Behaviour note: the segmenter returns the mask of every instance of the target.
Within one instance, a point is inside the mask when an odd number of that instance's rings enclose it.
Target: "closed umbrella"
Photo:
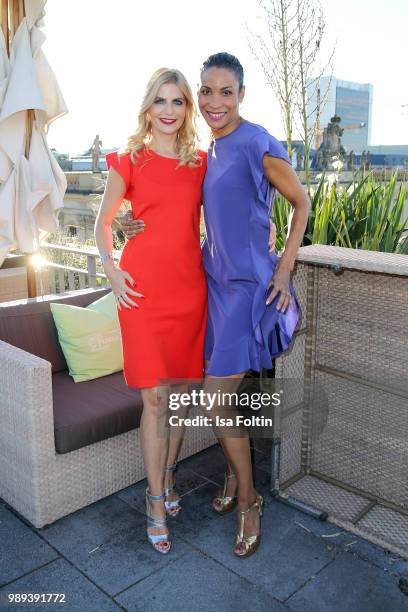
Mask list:
[[[58,227],[57,214],[62,205],[67,184],[65,176],[48,147],[46,136],[50,123],[67,112],[66,106],[55,76],[42,50],[45,37],[42,30],[45,0],[8,0],[7,13],[2,12],[2,29],[0,33],[0,266],[9,251],[18,249],[26,253],[36,252],[45,236]],[[2,9],[7,4],[4,0],[0,0]]]

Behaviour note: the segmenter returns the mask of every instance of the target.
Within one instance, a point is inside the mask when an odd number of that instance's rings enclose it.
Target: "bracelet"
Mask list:
[[[111,260],[114,264],[114,260],[113,257],[111,253],[100,253],[100,257],[101,263],[104,265],[107,261]]]

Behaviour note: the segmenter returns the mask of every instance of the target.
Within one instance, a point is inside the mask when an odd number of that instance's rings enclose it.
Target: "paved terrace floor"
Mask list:
[[[220,517],[211,511],[210,502],[223,478],[224,461],[219,447],[215,446],[180,463],[177,478],[178,489],[182,494],[183,510],[176,519],[168,519],[174,546],[167,557],[154,551],[145,539],[144,493],[145,480],[38,530],[29,525],[4,503],[0,502],[0,590],[2,598],[8,592],[66,593],[68,605],[0,606],[1,610],[72,610],[76,612],[126,610],[148,612],[212,611],[333,612],[395,612],[408,610],[408,562],[330,524],[321,522],[275,500],[268,493],[268,461],[266,455],[256,451],[257,488],[265,497],[261,548],[249,559],[237,559],[232,552],[235,514]]]

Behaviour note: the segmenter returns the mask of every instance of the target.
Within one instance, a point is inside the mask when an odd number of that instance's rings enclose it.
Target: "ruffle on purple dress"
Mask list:
[[[270,229],[269,212],[276,191],[271,189],[263,170],[263,158],[265,154],[281,158],[290,163],[286,150],[281,143],[260,126],[244,120],[235,131],[214,141],[209,149],[206,175],[204,183],[204,209],[206,228],[206,240],[203,246],[203,255],[208,284],[208,318],[205,347],[205,357],[210,361],[206,373],[216,376],[226,376],[250,370],[270,369],[274,358],[286,351],[289,347],[299,318],[299,307],[292,285],[290,289],[295,305],[284,313],[276,309],[279,296],[267,307],[268,287],[279,259],[275,253],[269,253],[268,244]]]

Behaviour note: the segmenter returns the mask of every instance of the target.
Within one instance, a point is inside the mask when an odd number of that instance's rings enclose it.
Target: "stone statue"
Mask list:
[[[92,173],[99,173],[99,161],[101,152],[102,142],[99,138],[99,135],[96,135],[92,146],[87,153],[88,155],[92,155]]]
[[[342,159],[346,152],[340,140],[344,130],[340,126],[341,118],[336,115],[331,118],[330,122],[323,132],[323,138],[322,143],[316,154],[316,169],[321,170],[334,169],[332,165],[333,158]]]
[[[351,150],[347,158],[347,169],[348,171],[352,171],[354,170],[355,160],[355,154],[353,150]]]

